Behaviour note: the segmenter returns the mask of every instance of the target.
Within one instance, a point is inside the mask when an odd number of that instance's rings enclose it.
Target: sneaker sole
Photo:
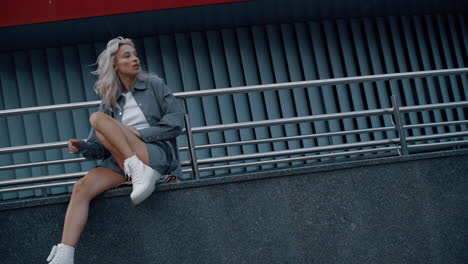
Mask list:
[[[158,172],[154,172],[153,175],[152,179],[150,183],[151,188],[149,189],[137,198],[132,198],[131,196],[131,200],[132,202],[135,206],[139,204],[149,197],[153,192],[155,188],[155,185],[159,177],[158,176],[159,173]]]

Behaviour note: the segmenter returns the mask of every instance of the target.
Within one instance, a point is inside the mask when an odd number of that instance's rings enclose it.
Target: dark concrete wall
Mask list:
[[[468,263],[468,179],[468,150],[423,154],[405,158],[398,157],[345,163],[312,168],[300,168],[169,185],[164,186],[138,207],[134,208],[128,200],[129,188],[110,191],[92,202],[88,224],[76,250],[76,264],[91,263],[312,263]],[[68,196],[48,198],[0,204],[0,259],[2,264],[44,263],[53,243],[59,242]]]

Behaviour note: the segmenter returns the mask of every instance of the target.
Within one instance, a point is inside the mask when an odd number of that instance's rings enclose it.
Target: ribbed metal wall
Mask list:
[[[151,71],[161,76],[174,92],[199,90],[272,83],[398,72],[464,67],[468,66],[468,31],[465,16],[456,14],[407,17],[390,17],[316,21],[285,24],[259,25],[210,31],[151,36],[135,39],[142,63]],[[188,106],[193,126],[198,126],[269,119],[391,107],[391,92],[398,95],[402,106],[468,100],[468,78],[464,76],[421,78],[410,80],[316,87],[312,88],[189,99]],[[70,46],[0,54],[0,110],[41,105],[98,100],[92,89],[94,78],[90,73],[94,68],[92,64],[106,43],[87,43]],[[47,142],[65,141],[71,138],[85,138],[89,129],[88,115],[96,109],[24,115],[0,118],[0,147],[15,146]],[[195,135],[196,144],[218,143],[384,126],[391,126],[391,120],[373,117],[256,128]],[[378,132],[372,134],[337,136],[330,139],[306,140],[197,151],[198,158],[202,158],[347,143],[396,137],[395,132]],[[95,161],[79,164],[58,165],[0,172],[0,180],[88,170],[95,166]],[[4,165],[75,157],[64,149],[0,155],[0,166]],[[404,117],[407,124],[437,121],[464,119],[466,114],[460,109],[410,114]],[[421,135],[465,129],[452,125],[447,131],[443,127],[412,130],[411,135]],[[17,194],[3,194],[3,199],[41,195],[41,191],[25,191]],[[50,188],[51,193],[68,192],[71,188]],[[187,141],[181,135],[178,145],[185,146]],[[240,172],[243,168],[217,173]],[[188,159],[187,153],[181,153],[183,161]],[[290,164],[277,164],[284,167]]]

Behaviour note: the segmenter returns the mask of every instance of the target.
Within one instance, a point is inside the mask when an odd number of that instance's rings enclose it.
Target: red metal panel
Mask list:
[[[4,27],[40,23],[92,17],[156,10],[195,6],[216,4],[234,2],[251,1],[249,0],[134,0],[130,1],[126,0],[77,0],[73,1],[69,0],[15,0],[13,1],[2,1],[0,12],[0,27]]]

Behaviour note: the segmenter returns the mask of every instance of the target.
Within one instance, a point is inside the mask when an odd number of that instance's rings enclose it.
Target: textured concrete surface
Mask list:
[[[94,200],[91,205],[88,223],[76,251],[76,264],[89,263],[320,263],[468,263],[468,180],[468,152],[464,150],[336,164],[314,167],[281,170],[161,186],[149,199],[136,208],[132,206],[128,197],[130,190],[126,188],[110,191]],[[17,202],[0,203],[0,263],[44,263],[52,245],[60,241],[63,221],[69,195]]]

